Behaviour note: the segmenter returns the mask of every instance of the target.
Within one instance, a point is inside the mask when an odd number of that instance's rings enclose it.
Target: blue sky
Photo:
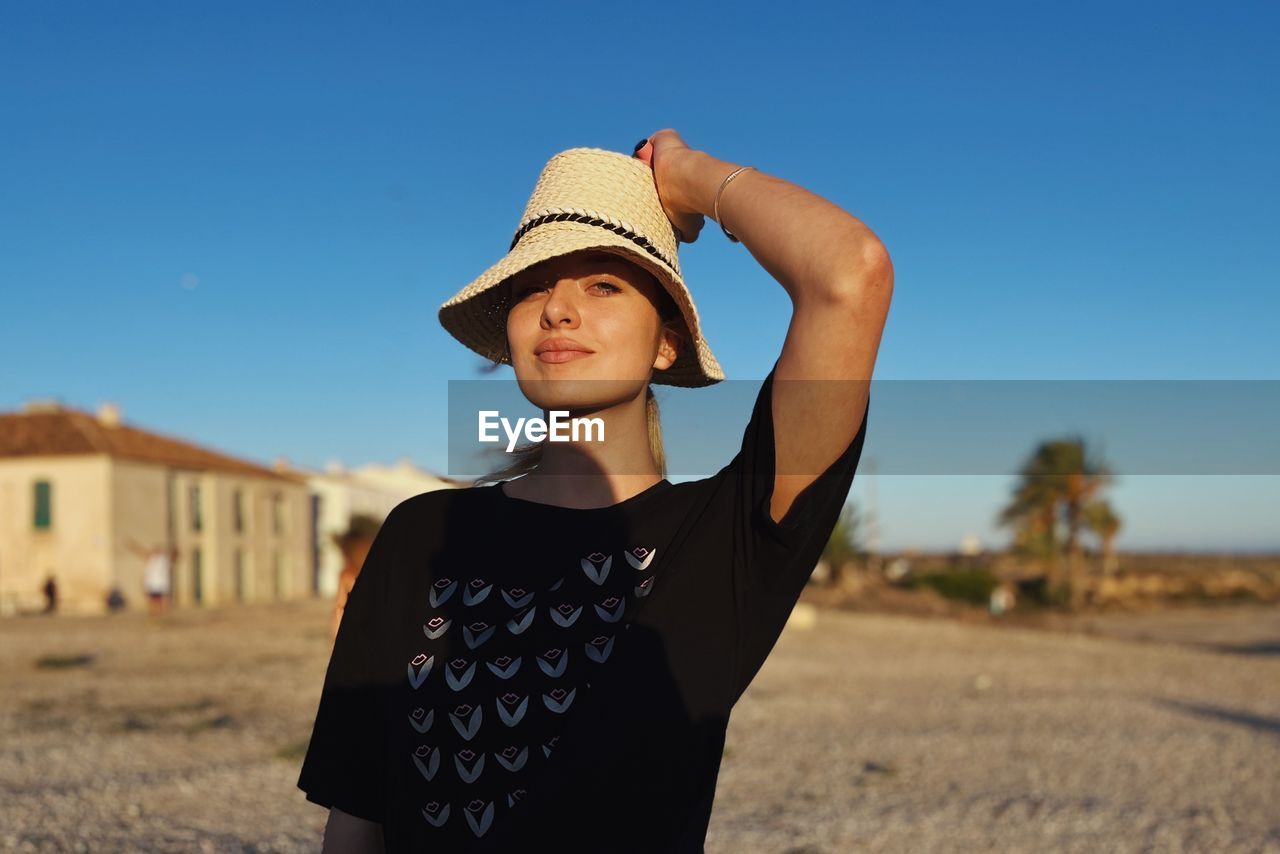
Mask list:
[[[43,396],[86,408],[117,400],[131,422],[265,462],[281,454],[302,465],[408,458],[443,469],[447,380],[473,378],[478,360],[440,329],[436,307],[503,254],[542,164],[557,151],[582,144],[624,151],[653,130],[674,126],[692,146],[796,182],[864,219],[889,247],[896,269],[895,297],[877,366],[876,379],[1280,379],[1277,335],[1280,199],[1277,9],[1269,4],[1005,4],[686,4],[668,9],[614,5],[262,4],[10,4],[0,39],[0,292],[0,410]],[[1276,477],[1132,478],[1115,488],[1125,547],[1260,548],[1280,546],[1273,529],[1280,492]],[[711,343],[730,378],[762,379],[782,347],[788,306],[784,292],[745,251],[711,225],[681,256]],[[995,545],[1004,539],[989,526],[1009,479],[878,475],[877,490],[885,545],[952,546],[968,531]],[[874,458],[874,417],[866,453]]]

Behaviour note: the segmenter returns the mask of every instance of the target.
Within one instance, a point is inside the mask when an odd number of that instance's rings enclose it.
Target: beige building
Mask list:
[[[436,475],[420,468],[407,458],[392,465],[372,463],[349,470],[338,460],[330,461],[323,472],[297,472],[305,476],[316,503],[315,519],[318,551],[317,590],[323,595],[332,595],[337,591],[339,575],[344,565],[344,556],[334,541],[334,536],[346,532],[354,515],[365,515],[381,521],[403,500],[428,491],[469,486],[471,482]]]
[[[184,607],[311,597],[317,587],[313,504],[304,478],[124,424],[118,408],[107,403],[94,414],[53,403],[30,403],[19,413],[0,413],[0,616],[38,609],[43,605],[42,587],[50,575],[57,581],[61,612],[92,613],[105,611],[108,592],[118,588],[130,609],[145,607],[143,576],[145,560],[134,548],[173,547],[178,551],[169,582],[172,603]]]

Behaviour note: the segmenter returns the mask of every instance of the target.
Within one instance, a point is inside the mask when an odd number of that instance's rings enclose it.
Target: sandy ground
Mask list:
[[[977,625],[942,619],[821,611],[812,629],[789,629],[733,715],[707,847],[709,852],[1129,851],[1280,852],[1280,608],[1245,607],[1081,619],[1069,631]],[[325,811],[306,802],[294,785],[327,660],[326,607],[322,602],[178,614],[153,625],[143,616],[0,619],[0,850],[318,851]]]

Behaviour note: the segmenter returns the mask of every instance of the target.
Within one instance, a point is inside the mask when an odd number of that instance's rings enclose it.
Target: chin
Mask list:
[[[627,374],[598,365],[587,367],[588,359],[580,359],[570,363],[556,364],[537,363],[524,371],[517,371],[517,381],[524,396],[534,405],[545,410],[597,410],[610,407],[642,395],[649,380],[648,375],[626,379]]]

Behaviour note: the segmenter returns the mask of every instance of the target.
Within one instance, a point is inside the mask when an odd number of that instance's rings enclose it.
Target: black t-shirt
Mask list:
[[[610,508],[566,509],[507,496],[500,485],[423,493],[396,506],[383,525],[352,590],[334,646],[298,786],[316,803],[381,823],[388,851],[703,851],[730,710],[763,664],[819,558],[848,494],[865,438],[867,416],[847,449],[795,502],[780,524],[769,516],[774,468],[771,370],[761,387],[738,455],[714,476],[686,483],[661,482]]]

